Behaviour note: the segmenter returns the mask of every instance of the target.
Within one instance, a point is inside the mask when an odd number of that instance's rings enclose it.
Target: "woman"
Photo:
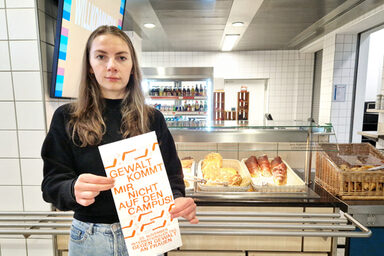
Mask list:
[[[141,86],[141,76],[135,52],[131,42],[126,34],[114,26],[101,26],[91,34],[86,44],[84,78],[80,86],[79,96],[76,102],[59,107],[53,116],[50,128],[42,148],[42,157],[44,161],[44,178],[42,183],[43,199],[61,210],[71,210],[75,212],[71,232],[69,246],[69,255],[128,255],[125,245],[112,195],[110,190],[114,185],[113,179],[106,177],[101,158],[98,150],[98,146],[152,131],[156,133],[162,155],[175,200],[175,206],[170,213],[172,217],[183,217],[193,223],[199,222],[195,216],[196,206],[192,198],[184,198],[185,192],[181,164],[178,158],[173,139],[160,112],[146,105]]]

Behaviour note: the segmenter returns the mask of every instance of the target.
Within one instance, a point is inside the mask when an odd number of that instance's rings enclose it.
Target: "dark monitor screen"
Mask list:
[[[83,66],[85,45],[90,34],[98,27],[102,25],[115,25],[121,29],[122,27],[125,8],[125,0],[59,0],[56,32],[51,86],[50,91],[50,97],[55,98],[76,98],[78,93],[78,87],[81,81],[81,75]]]

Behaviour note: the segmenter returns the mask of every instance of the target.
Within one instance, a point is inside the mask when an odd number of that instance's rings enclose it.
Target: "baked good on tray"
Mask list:
[[[201,167],[201,171],[204,179],[207,180],[207,185],[216,185],[219,183],[226,183],[230,186],[238,186],[242,183],[242,178],[238,171],[234,168],[230,167],[223,167],[223,160],[222,156],[218,153],[209,153],[202,162]]]
[[[260,173],[260,168],[258,164],[257,159],[255,156],[250,156],[245,162],[245,164],[247,167],[250,174],[252,178],[258,177]]]
[[[285,185],[287,182],[287,167],[278,155],[272,160],[271,164],[273,180],[276,185]]]
[[[278,185],[278,186],[287,184],[287,166],[278,155],[270,162],[267,155],[263,155],[258,157],[254,156],[250,156],[245,162],[245,163],[252,178],[262,184],[264,183],[272,185]]]

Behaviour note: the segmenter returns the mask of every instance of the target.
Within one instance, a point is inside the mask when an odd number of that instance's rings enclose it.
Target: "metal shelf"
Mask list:
[[[195,111],[162,111],[163,115],[166,116],[184,115],[201,116],[206,116],[207,114],[207,112]]]
[[[150,96],[148,97],[152,99],[167,100],[205,100],[209,99],[205,96]]]
[[[372,232],[348,214],[343,212],[331,214],[327,213],[271,213],[265,212],[261,213],[249,212],[230,213],[224,212],[206,212],[196,213],[200,224],[191,224],[183,219],[179,219],[181,235],[212,235],[223,236],[227,235],[250,236],[294,236],[317,237],[370,237]],[[0,235],[21,235],[25,236],[46,234],[53,235],[69,234],[72,220],[72,213],[44,212],[0,212]],[[361,230],[358,233],[356,229]]]

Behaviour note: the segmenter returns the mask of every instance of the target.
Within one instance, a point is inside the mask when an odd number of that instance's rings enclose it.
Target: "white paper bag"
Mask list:
[[[168,211],[174,206],[174,201],[171,189],[157,140],[155,131],[116,142],[99,146],[99,149],[107,176],[115,179],[115,186],[111,189],[129,255],[134,256],[138,255],[143,256],[158,255],[181,246],[182,243],[177,219],[172,219]]]

